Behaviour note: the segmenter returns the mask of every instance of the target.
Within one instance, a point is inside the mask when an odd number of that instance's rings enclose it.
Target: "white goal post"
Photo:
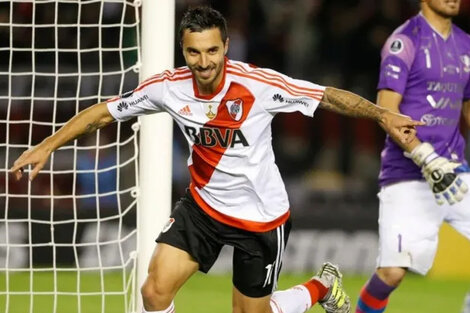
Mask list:
[[[139,253],[138,264],[138,286],[141,286],[146,276],[149,261],[155,246],[154,240],[168,218],[171,210],[172,144],[173,136],[172,132],[173,126],[171,117],[166,114],[155,114],[141,117],[140,160],[140,190],[138,216],[138,249]],[[143,65],[141,75],[143,79],[152,75],[173,67],[174,63],[174,26],[175,0],[144,0],[142,11],[142,61]],[[139,308],[141,304],[141,297],[138,296]]]
[[[168,114],[158,114],[111,125],[93,134],[82,137],[57,150],[34,181],[23,179],[17,183],[8,171],[17,157],[24,151],[59,129],[72,116],[94,103],[101,102],[134,88],[139,81],[173,66],[175,0],[6,0],[0,2],[0,312],[11,313],[59,312],[78,313],[132,313],[141,311],[140,287],[146,277],[148,264],[155,245],[154,241],[171,211],[172,121]],[[26,177],[31,168],[25,170]]]

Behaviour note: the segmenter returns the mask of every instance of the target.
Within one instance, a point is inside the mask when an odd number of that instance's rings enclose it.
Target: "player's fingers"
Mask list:
[[[22,179],[21,178],[24,171],[24,167],[29,164],[25,161],[23,161],[21,157],[16,161],[15,161],[13,166],[11,167],[10,172],[15,176],[16,180]]]
[[[23,175],[24,170],[25,169],[21,168],[20,169],[15,172],[14,171],[15,178],[17,181],[21,179]]]
[[[399,141],[403,144],[405,144],[409,142],[409,131],[404,127],[402,127],[397,130],[396,131],[396,136]]]
[[[44,166],[44,162],[40,162],[42,163],[37,163],[31,172],[29,176],[29,180],[32,181],[36,177],[38,173],[42,168]]]
[[[422,126],[426,125],[426,123],[421,121],[419,121],[411,120],[409,124],[409,126]]]
[[[26,165],[24,161],[22,161],[23,158],[21,157],[15,161],[13,165],[10,169],[11,172],[15,172],[19,170],[25,166]]]
[[[407,128],[402,128],[402,130],[401,130],[404,135],[405,139],[406,142],[404,143],[409,143],[413,141],[416,135],[416,130],[415,128],[411,128],[405,127]]]

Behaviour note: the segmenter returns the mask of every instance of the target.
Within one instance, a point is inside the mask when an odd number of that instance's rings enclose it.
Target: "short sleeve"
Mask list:
[[[150,78],[142,83],[135,89],[125,93],[119,97],[114,98],[107,101],[107,106],[110,113],[117,121],[124,121],[134,117],[163,111],[163,106],[162,102],[165,92],[166,85],[165,81]]]
[[[403,95],[405,90],[409,72],[414,61],[416,49],[414,44],[408,36],[401,34],[394,34],[387,40],[382,50],[381,57],[382,59],[380,67],[380,71],[378,89],[389,89],[394,91]]]
[[[283,113],[295,112],[297,111],[307,116],[312,117],[322,98],[326,87],[303,80],[295,79],[272,70],[263,69],[259,71],[265,72],[264,75],[269,78],[269,87],[268,101],[264,102],[265,110],[271,113]]]
[[[461,56],[461,59],[464,64],[464,71],[470,72],[470,47],[468,53]],[[463,96],[464,100],[470,100],[470,76],[465,87]],[[470,44],[470,36],[468,36],[469,42]]]

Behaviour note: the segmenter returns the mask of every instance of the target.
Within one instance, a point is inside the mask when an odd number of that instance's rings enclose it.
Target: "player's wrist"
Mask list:
[[[377,112],[377,116],[376,120],[382,128],[386,129],[386,125],[388,125],[389,121],[391,118],[392,112],[389,110],[385,108],[384,108],[377,105],[374,106]]]
[[[405,153],[405,155],[411,158],[415,164],[421,167],[424,165],[428,164],[433,160],[439,157],[439,155],[435,152],[434,148],[430,143],[426,142],[422,142],[414,147],[411,151],[410,153]]]

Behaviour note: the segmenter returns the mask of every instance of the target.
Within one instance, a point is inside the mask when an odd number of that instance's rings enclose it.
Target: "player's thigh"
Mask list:
[[[448,212],[446,216],[446,221],[454,228],[468,239],[470,240],[470,191],[464,197],[462,201],[458,202],[453,205],[448,205]],[[460,175],[461,179],[470,187],[470,173],[465,173]]]
[[[439,229],[444,218],[445,210],[440,206],[436,204],[432,193],[426,182],[416,181],[398,183],[384,187],[379,194],[379,246],[378,267],[406,267],[424,275],[428,271],[433,261],[437,247]]]
[[[271,313],[272,311],[270,306],[270,302],[271,294],[263,297],[255,297],[257,298],[247,296],[243,294],[235,287],[233,287],[232,298],[233,306],[232,313]]]
[[[185,251],[164,243],[158,243],[156,246],[149,265],[147,278],[144,286],[161,294],[174,295],[187,280],[188,278],[198,270],[199,266],[197,262]]]
[[[163,229],[156,240],[159,243],[164,243],[185,251],[199,264],[199,270],[205,273],[207,273],[216,260],[224,243],[220,238],[224,227],[228,227],[214,220],[203,211],[194,201],[189,195],[185,195],[177,203],[166,226]]]

